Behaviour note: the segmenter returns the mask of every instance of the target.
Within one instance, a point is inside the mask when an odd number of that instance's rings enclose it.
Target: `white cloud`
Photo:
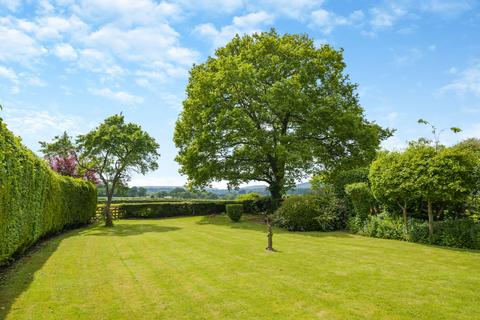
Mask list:
[[[247,0],[204,0],[200,1],[182,0],[176,0],[184,8],[190,11],[197,11],[199,10],[216,13],[231,13],[243,8],[247,5]]]
[[[91,89],[89,90],[92,94],[104,97],[121,103],[127,105],[134,105],[143,103],[143,97],[137,96],[124,91],[112,91],[111,89],[107,88],[103,88],[101,89]]]
[[[394,61],[396,65],[402,66],[409,65],[413,64],[419,60],[424,56],[424,54],[422,50],[418,48],[408,48],[410,49],[403,50],[399,52],[394,52]]]
[[[13,69],[2,66],[0,66],[0,77],[5,78],[12,82],[13,83],[18,83],[18,76],[16,72]]]
[[[305,20],[305,17],[308,17],[309,12],[319,7],[323,4],[324,0],[298,0],[294,1],[290,0],[267,0],[261,2],[267,5],[267,7],[262,9],[269,12],[273,11],[277,14],[299,20]]]
[[[459,73],[458,77],[454,80],[440,89],[441,92],[448,92],[452,91],[458,94],[464,95],[469,93],[474,95],[480,98],[480,64],[470,67]]]
[[[310,26],[319,27],[324,34],[328,34],[332,32],[335,27],[342,26],[355,25],[363,21],[365,15],[364,15],[363,11],[359,10],[352,12],[348,17],[337,15],[335,13],[322,9],[311,12],[311,22]]]
[[[274,16],[264,11],[258,11],[242,16],[235,16],[232,21],[232,24],[224,26],[220,29],[215,28],[215,26],[209,23],[195,26],[194,32],[211,39],[215,47],[223,46],[237,34],[241,35],[244,34],[249,34],[261,31],[263,28],[272,24],[274,20]]]
[[[193,50],[180,46],[178,42],[179,34],[167,24],[162,23],[152,27],[139,27],[132,29],[124,30],[111,25],[105,26],[90,35],[86,41],[89,46],[101,50],[107,50],[125,60],[141,62],[167,61],[171,61],[177,64],[190,65],[196,60],[198,54]]]
[[[425,0],[420,3],[420,8],[425,11],[439,14],[447,16],[457,15],[472,9],[474,5],[474,1],[470,0]]]
[[[115,20],[116,23],[126,25],[140,24],[144,25],[162,21],[170,17],[175,17],[181,14],[181,9],[177,4],[163,1],[159,3],[149,0],[83,0],[73,6],[73,11],[82,16],[91,19],[103,21],[110,21]]]
[[[36,37],[41,40],[47,40],[52,39],[56,40],[61,39],[66,35],[78,40],[79,40],[87,35],[89,31],[89,26],[77,16],[73,15],[67,18],[58,16],[48,16],[37,18],[33,24],[28,25],[28,22],[24,23],[25,27],[35,34]]]
[[[53,50],[54,54],[61,59],[64,60],[72,61],[77,59],[78,55],[76,51],[70,44],[66,43],[61,43],[57,45],[56,45]]]
[[[5,121],[7,122],[10,129],[15,133],[22,133],[22,136],[33,135],[37,137],[42,135],[42,134],[53,137],[55,131],[57,133],[64,131],[72,131],[77,132],[73,129],[78,128],[82,126],[83,122],[79,117],[57,113],[53,113],[48,111],[29,108],[16,107],[5,107],[4,114]]]
[[[12,11],[16,11],[20,6],[22,2],[22,0],[0,0],[0,5],[5,7],[9,10]]]
[[[370,23],[372,27],[376,29],[387,28],[393,26],[396,21],[407,14],[407,10],[403,7],[395,3],[391,2],[389,6],[383,7],[375,7],[370,10],[371,18]]]
[[[48,51],[33,38],[23,32],[1,24],[6,21],[0,21],[0,61],[11,61],[24,63],[28,63],[44,54]]]

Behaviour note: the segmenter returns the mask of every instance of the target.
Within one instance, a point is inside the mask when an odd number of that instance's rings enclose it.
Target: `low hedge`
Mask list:
[[[50,234],[56,233],[66,228],[87,223],[95,213],[97,202],[97,194],[95,186],[91,183],[76,179],[61,176],[50,169],[44,160],[38,157],[21,143],[20,139],[14,136],[0,119],[0,265],[7,263],[14,255],[22,252],[41,238]]]
[[[202,201],[200,202],[170,202],[148,203],[139,203],[135,204],[131,203],[126,203],[118,205],[118,206],[122,213],[122,218],[160,218],[182,216],[209,215],[210,214],[220,214],[225,213],[225,207],[228,202],[222,201],[209,201],[211,202]]]
[[[209,215],[210,214],[222,214],[226,212],[226,205],[233,204],[242,204],[245,213],[252,214],[261,214],[269,208],[270,204],[270,199],[266,197],[255,200],[247,200],[243,201],[231,200],[208,200],[179,201],[167,202],[163,201],[157,202],[147,202],[133,203],[129,202],[118,204],[119,203],[113,204],[120,212],[121,218],[160,218],[182,216]]]

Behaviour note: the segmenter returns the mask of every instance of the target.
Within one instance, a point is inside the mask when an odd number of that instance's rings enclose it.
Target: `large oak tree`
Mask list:
[[[362,159],[371,159],[383,138],[391,133],[366,120],[355,91],[357,86],[350,82],[344,71],[345,67],[342,52],[327,45],[315,46],[314,41],[305,35],[291,34],[280,35],[273,31],[235,37],[224,47],[216,50],[215,56],[192,68],[182,111],[176,124],[174,140],[180,151],[176,159],[181,164],[181,172],[188,176],[190,187],[204,187],[215,181],[226,180],[232,188],[249,181],[262,181],[268,184],[274,203],[278,203],[285,191],[297,181],[315,172]]]

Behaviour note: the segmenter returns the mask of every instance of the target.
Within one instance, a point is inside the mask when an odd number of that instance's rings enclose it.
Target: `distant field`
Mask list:
[[[194,201],[196,202],[203,201],[207,202],[216,201],[231,201],[233,200],[215,199],[190,199],[168,198],[160,198],[140,197],[116,197],[112,199],[112,203],[140,203],[163,202],[190,202]],[[106,202],[106,197],[99,197],[98,199],[98,203],[101,204]]]
[[[0,318],[15,319],[301,319],[478,319],[480,312],[479,298],[480,278],[480,252],[433,247],[403,242],[360,237],[344,233],[293,233],[277,230],[273,240],[279,252],[269,253],[264,250],[266,239],[263,225],[245,221],[232,225],[225,216],[210,217],[193,217],[156,220],[130,220],[118,221],[113,229],[96,226],[69,232],[45,243],[42,248],[23,259],[4,275],[4,282],[0,289]]]

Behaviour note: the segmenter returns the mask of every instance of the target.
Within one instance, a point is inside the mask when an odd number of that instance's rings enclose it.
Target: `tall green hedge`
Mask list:
[[[95,213],[97,201],[97,194],[95,186],[89,182],[62,176],[52,171],[45,162],[22,144],[19,138],[15,137],[0,119],[0,265],[4,264],[10,260],[12,256],[23,251],[42,237],[62,230],[66,228],[87,223]]]

